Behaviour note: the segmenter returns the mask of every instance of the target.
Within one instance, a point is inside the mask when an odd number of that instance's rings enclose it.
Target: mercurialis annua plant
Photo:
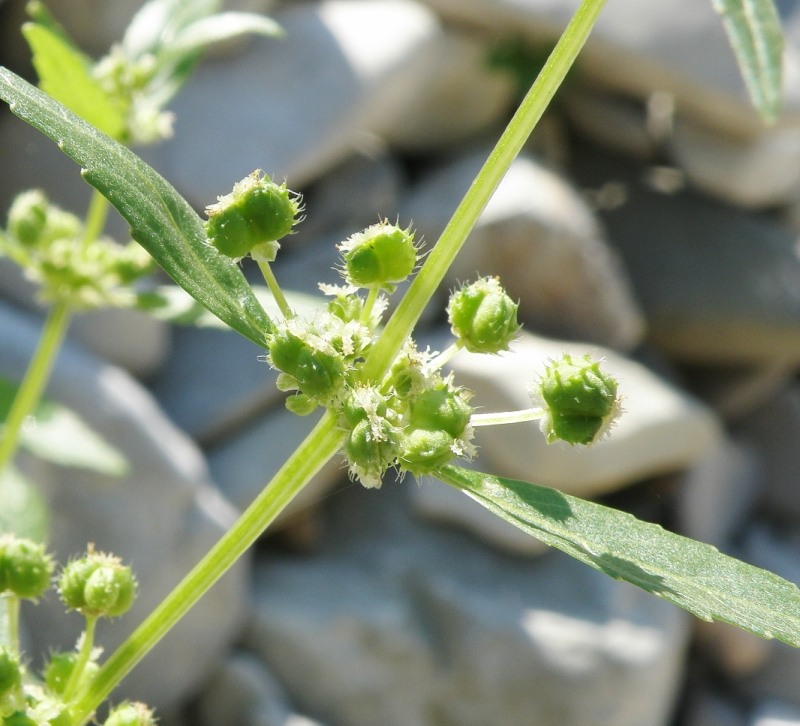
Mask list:
[[[434,473],[458,457],[470,458],[475,451],[471,394],[442,369],[446,362],[462,349],[479,354],[503,354],[519,332],[518,307],[495,278],[481,278],[454,291],[446,308],[454,338],[452,346],[444,353],[419,350],[411,337],[405,342],[386,371],[372,380],[365,375],[364,364],[381,334],[387,296],[410,277],[419,263],[420,249],[411,230],[383,221],[349,237],[340,244],[342,285],[320,284],[331,300],[311,315],[296,315],[290,310],[265,333],[268,362],[279,371],[278,388],[291,393],[285,403],[291,411],[305,416],[321,406],[332,413],[342,434],[342,450],[351,477],[370,488],[379,487],[387,471],[418,476]],[[590,444],[608,426],[618,408],[616,382],[591,359],[575,361],[567,356],[555,363],[542,375],[542,396],[546,406],[515,414],[517,421],[541,417],[548,442],[562,440],[570,444]],[[299,196],[255,171],[209,209],[206,233],[217,249],[236,263],[245,254],[256,256],[263,240],[288,236],[298,220]],[[476,417],[477,425],[485,425],[485,418]]]

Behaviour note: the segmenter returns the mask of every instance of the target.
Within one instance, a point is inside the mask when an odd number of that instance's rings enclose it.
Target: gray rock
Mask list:
[[[800,725],[800,710],[797,706],[773,700],[768,700],[758,703],[754,708],[751,720],[747,726],[796,726]]]
[[[689,623],[682,612],[625,584],[608,579],[556,552],[533,561],[499,555],[460,534],[417,525],[406,515],[402,487],[416,485],[408,482],[368,494],[355,488],[339,494],[330,507],[328,533],[318,556],[304,560],[273,555],[259,562],[252,622],[245,635],[247,645],[261,655],[302,710],[330,723],[426,726],[438,723],[571,726],[666,724],[674,701]]]
[[[345,230],[345,237],[364,228],[383,218],[395,219],[400,192],[404,184],[403,172],[397,159],[390,154],[382,142],[376,138],[373,147],[354,154],[322,177],[303,193],[304,219],[296,228],[294,236],[286,240],[276,262],[276,269],[279,270],[284,258],[294,256],[314,240],[330,238],[332,233]],[[287,288],[296,289],[294,285],[283,282],[281,277],[280,283]],[[306,259],[313,259],[316,254],[305,254]]]
[[[175,139],[158,150],[156,164],[198,206],[209,204],[258,166],[277,178],[286,178],[292,187],[300,189],[351,154],[362,138],[381,128],[408,103],[407,91],[414,88],[422,70],[412,60],[440,38],[441,30],[433,13],[409,0],[391,0],[348,2],[333,0],[321,3],[291,4],[272,15],[285,30],[285,39],[260,39],[249,44],[241,54],[203,63],[172,106],[176,114]]]
[[[691,391],[714,409],[728,423],[735,426],[763,408],[791,384],[796,371],[796,365],[793,361],[793,355],[788,354],[783,357],[764,362],[764,365],[732,367],[704,366],[684,369],[684,381]]]
[[[523,333],[508,353],[496,356],[485,356],[463,352],[449,363],[457,382],[475,393],[471,403],[483,412],[517,411],[531,406],[528,388],[542,373],[548,361],[562,352],[580,356],[592,351],[596,359],[604,359],[603,368],[618,378],[623,412],[607,437],[589,447],[570,447],[565,444],[547,444],[536,423],[481,427],[476,430],[475,442],[495,473],[552,487],[578,496],[589,497],[613,491],[649,476],[682,470],[702,460],[719,446],[721,434],[720,424],[712,412],[686,394],[667,384],[641,365],[608,350],[581,344],[543,338]]]
[[[678,164],[695,184],[729,201],[751,207],[761,207],[789,202],[797,197],[800,187],[800,94],[797,80],[800,70],[800,13],[793,2],[780,5],[786,44],[784,58],[784,108],[780,125],[767,128],[753,108],[719,18],[711,5],[686,0],[666,6],[656,0],[621,0],[605,7],[578,61],[581,87],[647,102],[657,94],[669,100],[670,107],[676,110],[676,135],[671,145]],[[552,43],[567,23],[575,7],[560,0],[531,0],[523,3],[511,0],[424,0],[447,19],[484,27],[495,33],[524,37],[541,44]],[[610,105],[602,101],[599,110],[572,107],[572,115],[580,117],[579,125],[610,135],[599,126]],[[641,133],[636,129],[632,141],[641,149]],[[629,128],[630,116],[623,111],[622,128]],[[614,140],[623,140],[620,134],[614,133]],[[620,120],[619,107],[613,117]]]
[[[239,726],[285,726],[289,724],[300,726],[300,717],[294,712],[282,687],[259,659],[245,651],[232,655],[222,663],[209,680],[196,704],[199,726],[218,726],[222,724],[235,724]],[[303,726],[312,726],[311,720],[304,720]]]
[[[800,650],[776,641],[768,641],[769,652],[761,668],[738,681],[737,686],[754,699],[776,699],[800,708]],[[790,582],[800,582],[800,540],[795,531],[788,529],[782,532],[757,523],[750,526],[738,555],[747,562],[775,573]]]
[[[765,465],[752,446],[724,437],[719,443],[681,475],[681,489],[676,505],[676,528],[683,534],[726,550],[752,514],[759,495]]]
[[[583,148],[576,156],[575,173],[584,185],[597,189],[612,182],[623,187],[627,201],[601,214],[611,241],[622,256],[647,319],[649,339],[668,356],[690,363],[767,367],[776,361],[800,363],[800,261],[796,255],[794,235],[777,223],[687,192],[668,194],[652,190],[642,180],[642,169]]]
[[[202,444],[207,444],[230,433],[280,401],[282,395],[275,386],[276,376],[264,359],[265,351],[234,331],[212,328],[179,327],[173,330],[173,350],[167,362],[150,382],[151,390],[174,422]]]
[[[173,330],[173,349],[169,359],[148,385],[173,421],[204,445],[209,445],[257,419],[265,411],[279,404],[286,397],[275,386],[277,375],[265,360],[266,351],[223,325],[214,323],[204,327],[178,327]],[[301,314],[313,308],[318,299],[285,291],[291,305]],[[277,309],[262,280],[259,295],[269,315],[277,315]]]
[[[563,178],[540,165],[532,158],[523,156],[514,161],[447,275],[446,282],[450,288],[475,278],[477,274],[498,276],[510,295],[520,301],[520,318],[539,332],[597,343],[624,350],[630,349],[640,342],[643,334],[643,319],[631,293],[628,280],[615,255],[605,244],[600,226],[579,193]],[[431,244],[437,239],[486,157],[483,151],[467,155],[437,171],[418,185],[403,205],[403,216],[412,219],[421,236]]]
[[[649,127],[647,111],[645,104],[632,98],[616,95],[591,88],[579,87],[564,89],[559,96],[569,121],[580,133],[599,145],[638,159],[647,160],[653,158],[658,146],[658,139]]]
[[[500,550],[521,555],[536,556],[548,551],[548,546],[504,520],[494,515],[472,499],[455,489],[437,480],[432,480],[421,486],[410,488],[410,495],[415,514],[432,522],[459,527]],[[481,465],[485,458],[479,455],[477,459],[468,463],[468,467],[482,471],[486,471],[491,468],[489,464]]]
[[[681,722],[681,726],[748,726],[748,717],[743,708],[732,699],[720,694],[705,692],[697,693],[697,688],[693,685],[689,702]]]
[[[306,436],[317,421],[318,416],[299,417],[279,405],[250,426],[241,429],[234,436],[209,449],[209,465],[215,481],[219,482],[227,498],[241,509],[245,509],[271,479]],[[273,528],[277,527],[299,511],[316,506],[325,494],[336,484],[346,480],[346,467],[338,456],[330,460],[301,491],[286,508]]]
[[[102,308],[95,310],[75,313],[71,319],[68,332],[69,337],[79,342],[96,355],[123,368],[137,377],[146,378],[155,373],[165,361],[170,349],[170,330],[166,324],[143,312],[130,308]],[[43,308],[37,297],[38,287],[25,278],[23,270],[8,259],[0,259],[0,297],[19,305],[27,311],[41,312]]]
[[[702,654],[703,660],[711,664],[716,672],[724,674],[728,679],[735,681],[755,674],[768,663],[772,652],[772,643],[746,631],[720,621],[708,622],[698,621],[695,626],[695,645],[697,652]]]
[[[744,134],[760,133],[764,127],[750,104],[742,79],[718,16],[711,5],[684,0],[666,5],[656,0],[619,0],[604,8],[594,31],[581,55],[580,65],[582,78],[600,86],[646,99],[655,89],[674,95],[676,107],[711,126]],[[550,42],[561,33],[575,10],[575,5],[557,0],[423,0],[447,19],[463,21],[515,36],[522,34],[531,39]],[[800,100],[800,86],[794,81],[800,71],[798,63],[800,14],[793,3],[782,3],[780,7],[787,40],[785,63],[785,123],[796,123]]]
[[[166,419],[152,398],[124,371],[104,363],[70,344],[61,353],[46,394],[75,411],[90,427],[125,456],[129,464],[128,472],[117,477],[81,469],[60,467],[20,455],[19,464],[45,495],[53,513],[49,544],[61,563],[84,551],[90,541],[101,551],[112,551],[132,565],[140,581],[140,595],[131,612],[117,622],[100,624],[97,641],[109,653],[193,566],[231,523],[235,512],[211,484],[205,463],[198,449]],[[148,656],[149,666],[138,668],[125,680],[116,696],[138,698],[166,713],[201,684],[235,634],[240,624],[247,567],[245,561],[233,568]],[[32,637],[35,659],[52,648],[71,649],[80,631],[80,618],[66,614],[52,595],[24,613]],[[19,379],[38,338],[39,323],[4,307],[0,309],[3,344],[0,348],[0,375]]]
[[[420,71],[418,76],[408,76],[415,84],[408,88],[406,95],[408,102],[389,118],[379,133],[391,145],[404,151],[417,153],[435,149],[451,148],[494,126],[503,119],[503,114],[511,105],[515,89],[512,77],[488,66],[486,41],[479,36],[451,30],[444,33],[437,43],[428,47],[414,58],[413,63]]]
[[[759,505],[770,516],[793,525],[800,516],[800,494],[797,487],[797,472],[800,459],[795,442],[800,434],[800,388],[796,385],[775,397],[738,426],[738,435],[757,451],[762,463],[762,470]]]
[[[741,207],[758,209],[796,201],[800,193],[800,165],[794,162],[800,158],[800,127],[794,125],[772,128],[750,138],[720,134],[718,130],[683,120],[675,125],[670,147],[674,159],[692,184],[714,196]]]

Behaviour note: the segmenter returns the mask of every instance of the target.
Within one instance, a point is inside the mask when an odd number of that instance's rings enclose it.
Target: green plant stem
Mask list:
[[[0,472],[4,469],[13,457],[17,449],[20,433],[26,419],[34,410],[38,404],[45,388],[70,321],[71,309],[67,302],[59,301],[54,304],[48,313],[39,342],[13,402],[3,429],[0,441]]]
[[[430,367],[437,370],[441,368],[455,357],[463,348],[458,342],[454,342],[430,361]]]
[[[141,659],[258,538],[266,528],[321,467],[335,454],[341,443],[342,435],[332,414],[327,411],[315,427],[264,489],[231,528],[181,582],[109,658],[100,669],[96,677],[74,706],[72,712],[75,726],[84,723],[121,680]]]
[[[470,418],[470,423],[473,427],[490,426],[518,423],[537,420],[542,418],[546,415],[546,411],[539,406],[515,411],[491,413],[479,414],[473,414]]]
[[[279,308],[285,319],[289,319],[294,315],[281,289],[269,263],[258,259],[257,263],[266,282]]]
[[[110,205],[107,199],[97,190],[93,190],[84,225],[83,245],[85,249],[101,235],[104,229]]]
[[[6,646],[12,653],[19,654],[20,652],[19,632],[20,600],[15,594],[8,592],[0,596],[0,615],[4,615],[4,621],[0,627],[0,646]]]
[[[73,668],[63,693],[63,698],[65,702],[69,702],[76,694],[81,682],[84,671],[91,658],[93,647],[97,620],[97,616],[86,616],[86,626],[81,641],[81,645],[77,660]]]
[[[564,32],[533,85],[467,192],[411,285],[387,324],[384,332],[367,358],[363,367],[363,380],[379,380],[387,370],[409,336],[428,302],[434,294],[451,264],[507,170],[520,151],[577,57],[607,0],[583,0]]]
[[[375,305],[378,299],[379,292],[378,288],[374,287],[369,290],[361,315],[361,322],[366,325],[369,325],[370,318]]]

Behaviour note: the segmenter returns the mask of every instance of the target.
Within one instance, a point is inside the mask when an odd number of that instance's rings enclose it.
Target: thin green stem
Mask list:
[[[387,324],[383,333],[365,362],[363,374],[365,380],[377,380],[382,377],[410,335],[425,307],[442,281],[448,269],[510,165],[518,154],[568,72],[585,42],[606,0],[583,0],[533,85],[459,205],[419,272]]]
[[[361,322],[366,325],[369,325],[370,318],[375,305],[378,299],[379,294],[379,290],[376,286],[369,290],[361,315]]]
[[[13,653],[20,654],[19,626],[20,618],[20,598],[13,593],[7,592],[0,596],[0,614],[4,614],[4,621],[0,627],[0,646],[5,646]]]
[[[281,289],[269,263],[261,260],[256,261],[268,286],[279,308],[285,319],[291,318],[294,314],[291,309]]]
[[[96,625],[98,618],[97,616],[86,616],[86,627],[83,634],[77,660],[73,668],[63,692],[63,698],[65,702],[69,702],[76,694],[81,682],[84,671],[91,658],[93,648]]]
[[[292,499],[312,477],[337,451],[341,443],[342,435],[332,414],[327,412],[265,488],[231,528],[193,569],[109,658],[103,665],[92,683],[74,706],[72,712],[75,725],[83,724],[123,678],[143,657],[256,540]]]
[[[538,420],[542,418],[546,415],[546,411],[539,406],[515,411],[479,414],[473,414],[470,418],[470,424],[474,427],[502,425]]]
[[[27,417],[31,415],[40,400],[68,327],[71,314],[70,306],[64,301],[54,303],[48,314],[38,345],[15,397],[3,428],[0,440],[0,472],[4,469],[16,452],[21,431]]]
[[[93,190],[84,225],[83,247],[85,248],[93,242],[102,234],[110,207],[108,200],[97,190]]]
[[[431,368],[438,370],[455,357],[463,348],[457,341],[448,346],[444,351],[439,353],[436,357],[431,360],[429,364]]]

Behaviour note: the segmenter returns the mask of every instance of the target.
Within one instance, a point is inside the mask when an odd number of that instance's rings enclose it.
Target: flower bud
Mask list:
[[[351,473],[357,477],[363,485],[369,488],[380,487],[383,474],[395,462],[399,448],[400,430],[392,425],[387,419],[377,418],[372,419],[364,418],[351,430],[344,444],[344,454],[348,462]]]
[[[496,278],[482,278],[471,284],[463,287],[452,294],[447,309],[451,329],[459,344],[471,352],[492,354],[507,350],[520,328],[517,318],[518,305],[507,295]]]
[[[112,709],[112,710],[102,726],[156,726],[156,720],[151,709],[148,708],[145,704],[137,702],[126,702]]]
[[[619,410],[616,380],[600,369],[600,363],[587,355],[577,359],[565,354],[561,360],[553,361],[546,369],[539,384],[539,394],[547,410],[547,415],[541,423],[549,444],[558,439],[571,444],[591,444],[611,425]]]
[[[218,198],[218,202],[205,208],[209,218],[205,225],[209,241],[220,253],[235,259],[245,256],[257,245],[276,241],[289,234],[297,220],[300,209],[299,198],[284,185],[277,185],[270,178],[258,170],[235,184],[231,193]]]
[[[59,591],[62,601],[68,608],[77,610],[86,616],[97,616],[115,617],[121,615],[129,609],[135,599],[137,583],[130,567],[124,566],[118,558],[111,555],[90,551],[85,557],[71,562],[64,568],[58,582]]]
[[[408,230],[403,230],[397,226],[384,221],[353,235],[339,246],[344,262],[343,274],[348,283],[357,287],[368,288],[378,288],[393,291],[396,284],[403,281],[411,274],[417,261],[417,251],[414,241],[414,235]]]
[[[46,553],[44,545],[10,534],[0,535],[0,592],[10,592],[20,598],[35,599],[42,595],[49,586],[54,567],[51,557]]]

